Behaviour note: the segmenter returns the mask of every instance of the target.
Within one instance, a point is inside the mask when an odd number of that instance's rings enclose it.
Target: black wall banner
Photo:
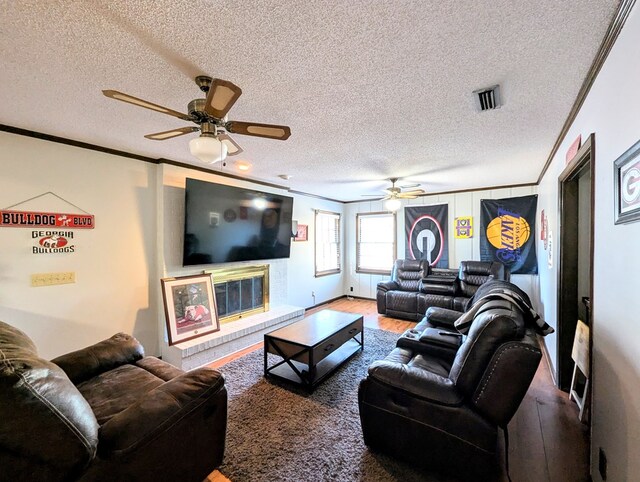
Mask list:
[[[480,257],[482,261],[499,261],[509,268],[512,274],[537,274],[537,264],[535,248],[535,223],[536,217],[537,195],[521,197],[495,200],[481,200]]]
[[[431,266],[443,268],[449,268],[448,253],[448,234],[447,230],[448,210],[448,204],[443,205],[408,207],[404,207],[405,221],[405,237],[406,241],[405,254],[405,259],[423,259],[428,261]]]

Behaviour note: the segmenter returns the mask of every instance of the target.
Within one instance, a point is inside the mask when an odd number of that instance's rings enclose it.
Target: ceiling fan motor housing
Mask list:
[[[195,99],[188,103],[187,111],[192,120],[198,124],[203,124],[204,122],[208,122],[218,127],[225,128],[226,118],[220,119],[213,117],[209,115],[205,112],[206,99],[202,98],[203,99]]]

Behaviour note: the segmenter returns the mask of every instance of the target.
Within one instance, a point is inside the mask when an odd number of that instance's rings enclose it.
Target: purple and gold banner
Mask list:
[[[537,264],[535,248],[535,225],[537,201],[537,195],[495,200],[481,200],[480,259],[484,261],[500,261],[510,270],[511,274],[537,274]]]

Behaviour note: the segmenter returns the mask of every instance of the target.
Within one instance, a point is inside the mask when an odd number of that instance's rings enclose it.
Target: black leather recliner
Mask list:
[[[34,344],[22,331],[0,321],[0,463],[0,481],[101,481],[132,480],[139,481],[201,481],[221,463],[224,451],[227,416],[227,396],[223,376],[216,370],[201,368],[186,373],[154,357],[144,357],[143,348],[135,338],[121,333],[94,345],[49,361],[38,357]]]
[[[467,309],[469,302],[480,286],[491,280],[502,280],[509,281],[510,277],[510,273],[501,262],[471,261],[461,261],[459,268],[457,293],[453,300],[453,304],[451,308],[457,311],[463,312]]]
[[[368,376],[361,382],[358,395],[360,415],[365,443],[371,448],[430,468],[472,474],[487,472],[496,467],[497,427],[505,427],[515,413],[533,378],[541,358],[535,327],[525,322],[525,314],[517,304],[502,299],[482,302],[479,310],[475,315],[467,336],[439,333],[437,324],[424,323],[425,334],[427,329],[436,330],[435,335],[446,339],[457,338],[460,346],[453,349],[452,357],[443,353],[441,343],[430,344],[427,339],[420,342],[422,349],[397,347],[383,360],[375,362],[369,367]],[[510,283],[501,282],[501,288]]]
[[[391,275],[391,280],[377,284],[377,304],[378,312],[386,314],[387,316],[417,320],[423,317],[424,311],[420,315],[418,309],[418,295],[422,279],[427,276],[429,268],[428,262],[423,260],[410,260],[400,259],[395,261]]]

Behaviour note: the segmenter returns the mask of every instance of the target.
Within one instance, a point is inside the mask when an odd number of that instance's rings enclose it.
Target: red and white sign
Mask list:
[[[42,227],[55,228],[78,229],[94,229],[95,225],[95,220],[93,215],[83,214],[57,213],[26,211],[0,210],[0,227],[23,227],[27,228]]]
[[[573,158],[577,153],[581,145],[581,135],[579,135],[574,141],[569,148],[566,154],[566,163],[568,164]]]
[[[75,245],[69,243],[74,237],[74,233],[71,231],[48,231],[40,230],[38,231],[32,231],[32,238],[37,241],[37,245],[31,247],[33,254],[74,253],[75,251]]]

